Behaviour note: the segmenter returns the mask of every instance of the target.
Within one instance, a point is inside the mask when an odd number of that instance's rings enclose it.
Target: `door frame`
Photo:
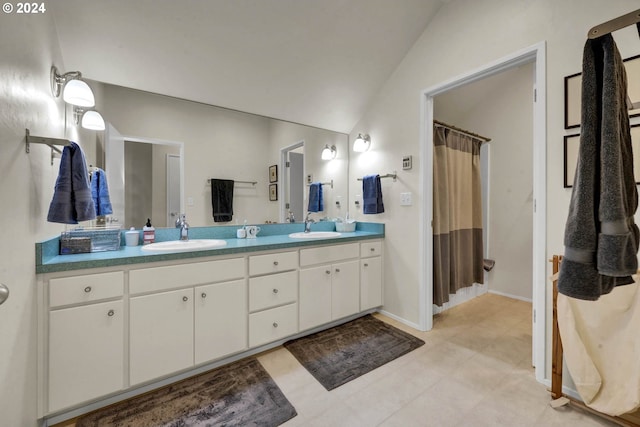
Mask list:
[[[286,147],[281,148],[280,153],[280,173],[281,179],[279,179],[278,197],[280,201],[279,207],[280,209],[279,222],[284,223],[288,216],[288,210],[286,207],[286,196],[289,189],[289,170],[286,165],[288,161],[288,153],[301,147],[305,147],[305,140],[301,140]],[[303,170],[304,168],[303,175],[306,171],[306,161],[304,161]],[[301,221],[303,218],[297,218],[296,221]],[[306,154],[303,149],[303,155],[307,155]]]
[[[432,244],[433,238],[432,222],[433,218],[433,149],[433,130],[434,97],[448,91],[499,73],[526,63],[534,63],[533,126],[533,272],[532,285],[533,289],[532,332],[532,361],[535,368],[536,379],[541,382],[545,380],[546,362],[545,352],[546,342],[546,199],[546,42],[542,41],[473,70],[424,90],[421,94],[420,143],[420,156],[423,166],[420,172],[420,190],[423,195],[419,224],[420,236],[420,259],[425,261],[421,263],[419,293],[419,325],[422,330],[430,330],[433,326],[433,252]]]

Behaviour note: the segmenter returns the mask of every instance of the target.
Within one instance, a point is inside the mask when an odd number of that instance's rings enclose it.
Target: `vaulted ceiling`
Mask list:
[[[46,5],[53,13],[64,63],[61,72],[80,70],[84,77],[103,82],[225,107],[342,132],[349,132],[364,113],[368,104],[427,26],[445,0],[59,0]]]

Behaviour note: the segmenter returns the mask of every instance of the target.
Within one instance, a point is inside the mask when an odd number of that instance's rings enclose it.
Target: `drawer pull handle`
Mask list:
[[[112,309],[110,310],[109,310],[107,314],[108,314],[109,318],[110,317],[114,316],[115,313],[113,309]]]
[[[375,252],[375,248],[371,247],[373,248],[370,248],[371,253],[372,252]]]
[[[84,288],[84,292],[88,293],[91,292],[92,289],[91,286],[88,286]]]
[[[339,270],[341,269],[337,268],[334,270],[338,273],[341,271]]]
[[[276,322],[274,322],[273,325],[274,328],[277,328],[278,327],[278,323]]]
[[[274,261],[273,264],[274,266],[278,266],[278,261]]]
[[[366,263],[365,262],[364,267],[368,267],[368,263]]]
[[[207,294],[203,292],[201,295],[202,298],[206,298],[207,296]]]
[[[278,289],[276,288],[274,288],[273,291],[274,294],[277,294],[278,293]]]
[[[188,301],[188,297],[187,296],[183,296],[182,300],[185,302]]]

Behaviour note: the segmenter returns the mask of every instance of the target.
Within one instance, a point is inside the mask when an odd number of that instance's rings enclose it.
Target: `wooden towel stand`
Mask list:
[[[552,360],[551,395],[554,400],[550,403],[554,407],[562,406],[569,404],[576,407],[625,427],[640,427],[640,410],[632,413],[627,414],[617,417],[602,413],[586,406],[583,402],[566,395],[562,393],[563,371],[563,349],[557,321],[557,299],[558,295],[557,282],[559,268],[563,257],[559,255],[554,255],[550,261],[552,263],[553,303],[552,344]]]

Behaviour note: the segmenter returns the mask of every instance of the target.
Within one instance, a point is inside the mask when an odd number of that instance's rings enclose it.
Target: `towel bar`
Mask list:
[[[397,179],[397,174],[395,170],[393,173],[389,173],[385,175],[380,175],[380,178],[393,178],[394,183]],[[364,179],[362,178],[357,178],[358,181],[362,181]]]

